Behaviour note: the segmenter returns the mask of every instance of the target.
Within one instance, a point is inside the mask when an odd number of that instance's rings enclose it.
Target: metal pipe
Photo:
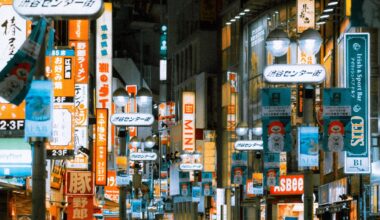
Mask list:
[[[126,201],[127,187],[124,185],[123,185],[119,187],[119,219],[122,220],[126,220]],[[128,130],[124,127],[119,127],[118,135],[119,141],[119,155],[122,156],[126,156],[126,146],[127,146],[126,142]]]
[[[32,146],[32,158],[33,156],[32,165],[32,196],[32,219],[45,219],[46,207],[45,201],[46,199],[46,173],[45,169],[46,165],[46,154],[44,142],[45,142],[45,138],[40,138],[34,137],[29,139]]]

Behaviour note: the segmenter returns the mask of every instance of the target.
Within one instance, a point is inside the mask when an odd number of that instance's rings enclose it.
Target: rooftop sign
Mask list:
[[[283,65],[279,64],[277,65],[271,65],[267,66],[264,70],[264,80],[270,83],[320,83],[325,80],[326,72],[323,66],[314,64],[305,64],[287,65],[289,64]]]
[[[27,17],[39,17],[43,16],[48,17],[60,18],[64,17],[69,18],[96,18],[101,14],[103,6],[103,0],[73,0],[69,1],[65,0],[43,1],[17,0],[13,0],[13,7],[16,12],[22,16]]]

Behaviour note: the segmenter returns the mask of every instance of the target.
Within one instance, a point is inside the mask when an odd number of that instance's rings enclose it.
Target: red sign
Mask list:
[[[280,176],[279,181],[279,186],[271,186],[270,190],[270,194],[273,195],[300,195],[304,193],[304,179],[303,175],[289,175],[285,176]]]
[[[117,203],[119,202],[119,189],[117,185],[116,187],[116,171],[114,170],[110,170],[106,173],[108,173],[107,180],[107,186],[104,187],[104,196],[105,198]]]
[[[92,220],[93,218],[93,207],[94,209],[93,200],[93,196],[71,196],[69,197],[68,198],[68,204],[67,210],[68,220]]]
[[[69,169],[66,173],[66,195],[70,196],[71,195],[93,195],[94,193],[94,189],[92,172],[90,171],[69,171]]]

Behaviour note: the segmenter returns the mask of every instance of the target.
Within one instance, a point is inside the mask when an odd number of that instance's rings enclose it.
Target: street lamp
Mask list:
[[[287,33],[280,29],[277,28],[272,31],[269,34],[266,40],[266,47],[272,55],[276,57],[280,57],[286,54],[289,46],[290,45],[290,41]]]
[[[129,95],[127,92],[124,88],[120,88],[116,90],[115,90],[113,94],[113,100],[117,108],[116,111],[118,113],[123,113],[125,105],[127,104],[129,99]],[[125,126],[117,126],[118,130],[119,148],[119,156],[122,157],[126,157],[127,136],[129,136],[128,131]],[[124,184],[119,186],[119,219],[122,220],[126,220],[126,198],[127,188]]]
[[[307,53],[305,54],[313,55],[317,54],[320,48],[322,42],[322,38],[320,37],[319,32],[313,29],[308,29],[303,32],[298,40],[299,48],[300,46],[301,51]],[[304,173],[304,200],[304,219],[313,219],[313,174],[311,170],[305,168]],[[303,101],[303,113],[304,111],[303,122],[306,124],[311,124],[313,121],[313,97],[314,89],[312,85],[305,85],[305,91]],[[277,47],[266,44],[269,51],[273,54],[281,54],[286,50],[278,46]],[[285,45],[289,39],[281,38],[282,43],[276,43],[279,45]],[[271,43],[273,38],[270,33],[266,41]],[[277,35],[281,35],[279,31],[276,31]]]
[[[140,107],[144,107],[145,106],[150,107],[150,111],[151,110],[152,100],[152,95],[151,91],[144,87],[142,87],[142,88],[138,90],[136,97],[138,106]]]

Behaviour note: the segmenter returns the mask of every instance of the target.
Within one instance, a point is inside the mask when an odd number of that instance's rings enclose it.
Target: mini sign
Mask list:
[[[185,171],[194,170],[201,170],[203,169],[203,165],[198,163],[193,163],[195,164],[180,164],[180,167],[178,167],[182,170],[187,170]]]
[[[314,64],[301,64],[291,65],[285,64],[287,65],[271,65],[267,66],[264,70],[264,78],[266,82],[273,83],[320,83],[325,80],[326,72],[323,66]]]
[[[157,154],[153,152],[132,152],[129,157],[130,160],[133,161],[147,161],[156,160],[157,158]]]
[[[299,195],[303,194],[304,190],[304,179],[303,175],[289,175],[287,176],[281,176],[279,182],[279,186],[274,186],[270,188],[270,194],[273,195]]]
[[[103,4],[103,0],[73,0],[69,1],[65,0],[43,1],[17,0],[13,0],[13,7],[16,12],[22,16],[27,17],[38,17],[43,16],[47,17],[62,18],[62,17],[69,18],[95,18],[99,16],[102,11]]]
[[[111,116],[111,123],[116,126],[148,126],[152,125],[154,121],[154,117],[152,114],[140,113],[116,113]]]
[[[238,150],[263,150],[263,141],[261,140],[244,140],[240,141],[236,141],[235,144],[235,149]]]

